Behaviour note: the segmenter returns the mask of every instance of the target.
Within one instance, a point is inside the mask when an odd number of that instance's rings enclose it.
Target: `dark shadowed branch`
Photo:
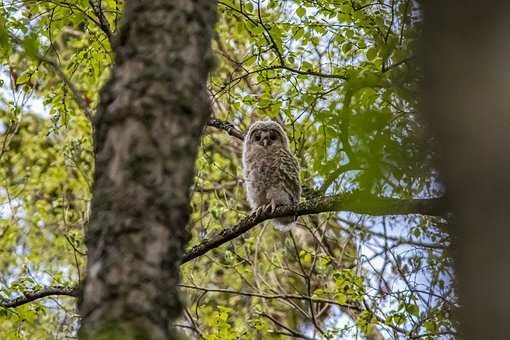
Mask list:
[[[232,123],[215,119],[210,119],[207,123],[208,126],[223,130],[229,134],[229,135],[234,137],[240,140],[244,140],[244,134],[233,125]]]
[[[70,287],[57,286],[53,287],[48,287],[44,288],[34,291],[25,291],[21,293],[21,296],[11,299],[7,300],[7,299],[0,298],[0,307],[9,308],[14,308],[33,301],[49,296],[59,295],[77,297],[78,295],[78,289],[75,287]]]
[[[98,21],[93,20],[95,21],[94,22],[104,33],[107,37],[110,43],[112,42],[112,38],[113,34],[109,23],[104,13],[102,6],[102,1],[100,0],[89,0],[89,3],[93,11],[96,16]]]

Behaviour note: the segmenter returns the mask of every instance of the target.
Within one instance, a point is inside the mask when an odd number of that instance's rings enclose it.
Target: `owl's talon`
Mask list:
[[[254,213],[258,216],[262,215],[267,213],[268,209],[268,205],[261,205],[261,206],[256,209],[255,209]]]
[[[277,207],[276,203],[273,201],[272,200],[270,204],[268,204],[268,207],[271,214],[275,214],[274,213]]]
[[[260,206],[256,208],[253,212],[256,216],[260,216],[264,211],[265,206]]]
[[[271,213],[271,208],[272,210],[271,204],[267,204],[265,205],[264,205],[261,207],[263,212],[266,213]]]
[[[256,216],[260,216],[261,214],[265,214],[269,213],[272,214],[274,213],[277,206],[274,202],[271,202],[271,203],[259,206],[253,212]]]

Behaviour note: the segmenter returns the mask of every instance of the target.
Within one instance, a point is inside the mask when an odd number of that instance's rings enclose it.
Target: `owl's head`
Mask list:
[[[262,121],[257,121],[251,125],[245,138],[245,145],[249,145],[254,146],[265,148],[270,148],[281,147],[288,148],[288,139],[286,134],[282,127],[277,123],[271,120],[266,120]]]

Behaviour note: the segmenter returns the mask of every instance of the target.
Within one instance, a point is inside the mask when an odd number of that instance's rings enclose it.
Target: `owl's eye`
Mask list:
[[[259,141],[261,140],[261,136],[259,135],[255,135],[254,138],[254,140],[258,142]]]
[[[270,136],[270,140],[273,141],[274,141],[278,138],[277,137],[275,134],[271,134]]]

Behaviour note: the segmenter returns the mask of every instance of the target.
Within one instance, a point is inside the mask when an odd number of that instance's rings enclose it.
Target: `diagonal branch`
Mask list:
[[[70,79],[66,76],[62,70],[56,62],[41,55],[36,55],[37,59],[51,67],[59,78],[63,81],[70,90],[73,96],[74,100],[81,110],[82,109],[85,115],[90,122],[93,129],[93,115],[85,99]]]
[[[99,22],[95,22],[98,26],[105,34],[109,41],[111,45],[112,42],[112,31],[109,23],[103,11],[102,4],[102,0],[89,0],[89,4],[91,7]]]
[[[236,128],[235,127],[232,123],[215,119],[211,119],[207,122],[207,126],[213,127],[219,129],[226,131],[229,135],[234,137],[240,140],[244,140],[244,134]]]
[[[350,212],[376,216],[417,214],[421,215],[444,216],[448,211],[447,201],[444,197],[425,199],[402,199],[379,197],[364,193],[355,192],[326,196],[300,203],[294,206],[282,206],[277,208],[274,213],[264,212],[258,214],[252,213],[233,226],[226,228],[195,246],[183,255],[181,264],[191,261],[245,233],[263,221],[278,217],[291,216],[298,216],[328,212]],[[78,297],[78,288],[56,286],[44,288],[38,291],[22,292],[21,296],[10,300],[0,299],[0,307],[12,308],[52,295],[64,295]]]
[[[79,290],[75,287],[71,287],[56,286],[52,287],[48,287],[35,291],[23,291],[21,296],[9,300],[0,298],[0,307],[9,308],[14,308],[22,305],[48,296],[52,296],[59,295],[77,297]]]
[[[278,320],[272,316],[266,313],[261,313],[260,315],[270,320],[276,325],[281,328],[282,328],[287,331],[292,338],[296,339],[300,339],[313,340],[313,338],[311,338],[292,329],[282,323]],[[282,333],[279,334],[286,335],[288,334]]]
[[[205,240],[193,247],[183,255],[182,263],[185,263],[204,254],[213,249],[216,248],[248,231],[263,221],[277,217],[292,216],[299,216],[327,212],[350,212],[376,216],[416,214],[423,215],[444,216],[447,212],[447,204],[445,198],[418,199],[406,199],[384,198],[364,193],[348,193],[330,196],[326,196],[300,203],[294,206],[279,206],[273,214],[266,211],[259,214],[253,213],[246,217],[234,226],[225,228],[215,235]]]

